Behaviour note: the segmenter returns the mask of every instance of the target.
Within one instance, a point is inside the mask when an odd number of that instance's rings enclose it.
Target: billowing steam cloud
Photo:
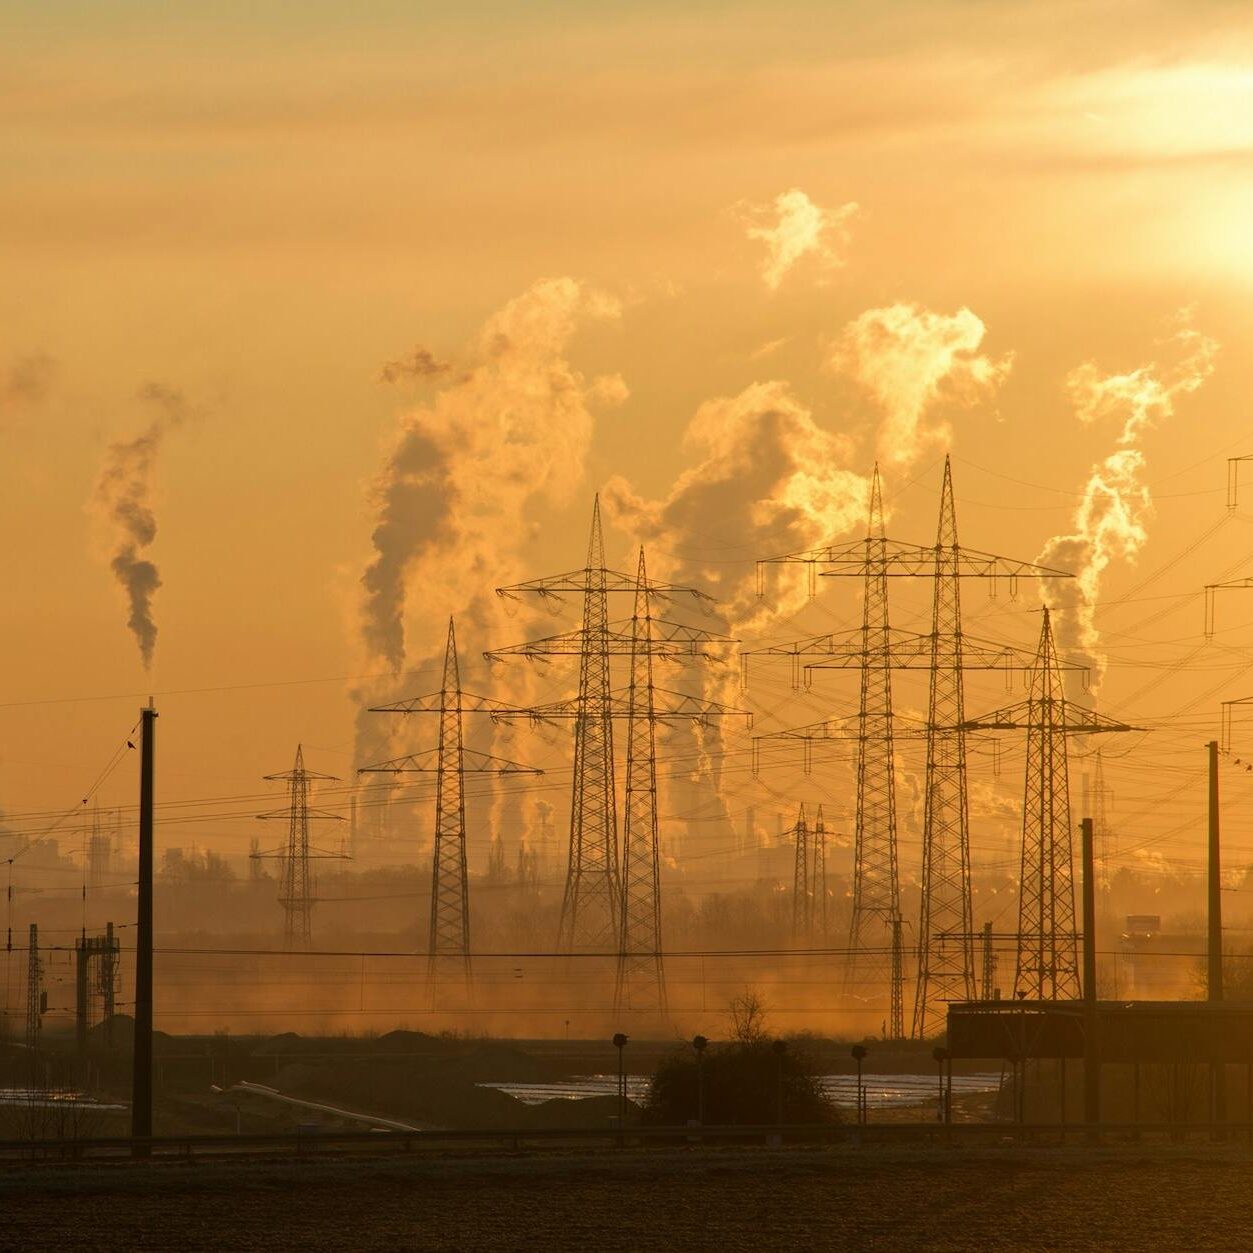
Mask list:
[[[777,290],[790,270],[805,257],[813,257],[821,279],[829,271],[844,266],[849,238],[848,224],[858,210],[858,204],[851,202],[834,209],[825,209],[817,205],[800,188],[793,188],[778,195],[771,204],[741,205],[740,209],[748,236],[765,244],[767,254],[761,265],[762,279],[771,290]]]
[[[1191,326],[1189,312],[1179,314],[1179,329],[1168,341],[1181,356],[1176,366],[1163,368],[1152,362],[1125,374],[1103,375],[1091,361],[1070,372],[1066,386],[1080,421],[1089,424],[1114,418],[1122,423],[1115,450],[1092,468],[1073,518],[1071,532],[1050,538],[1036,561],[1069,572],[1077,577],[1043,580],[1042,594],[1047,605],[1065,610],[1054,618],[1059,645],[1090,668],[1092,690],[1098,689],[1106,665],[1094,616],[1104,572],[1115,559],[1133,560],[1147,539],[1146,525],[1153,509],[1149,489],[1141,479],[1146,457],[1137,443],[1145,430],[1174,414],[1176,400],[1197,390],[1212,373],[1218,344]]]
[[[618,376],[587,381],[566,360],[567,345],[578,328],[589,320],[618,317],[618,303],[568,277],[539,281],[488,319],[470,355],[470,364],[461,376],[403,421],[374,490],[378,518],[372,536],[373,556],[362,577],[363,598],[362,631],[367,648],[398,674],[409,657],[431,657],[442,643],[448,612],[459,612],[512,573],[514,555],[527,534],[518,524],[531,500],[564,501],[581,481],[593,424],[589,403],[622,401],[628,392]],[[409,586],[423,586],[426,604],[437,596],[438,611],[423,615],[424,636],[406,642],[405,611]]]
[[[829,368],[854,376],[882,408],[884,416],[879,435],[878,459],[888,467],[901,467],[917,459],[927,446],[947,444],[952,431],[945,422],[926,423],[928,412],[938,399],[968,405],[994,392],[1011,370],[1012,352],[996,359],[978,352],[986,331],[983,321],[966,307],[951,315],[935,313],[916,304],[900,303],[868,310],[846,326],[827,362]]]
[[[740,637],[759,635],[802,605],[809,594],[803,578],[772,585],[770,600],[757,598],[754,559],[762,555],[806,549],[849,529],[864,517],[867,485],[863,476],[843,468],[853,451],[846,440],[823,430],[784,382],[755,383],[737,396],[710,400],[699,408],[685,433],[684,446],[694,457],[695,465],[681,475],[664,501],[644,501],[621,478],[610,481],[601,495],[616,522],[650,545],[650,574],[704,590],[716,598],[718,612],[730,634]],[[691,733],[691,743],[680,749],[675,742],[688,733],[677,727],[669,740],[680,756],[696,754],[690,777],[674,783],[676,811],[704,814],[698,828],[702,839],[717,834],[717,819],[728,836],[731,818],[720,787],[721,757],[716,751],[727,733],[717,727]],[[724,665],[703,670],[705,695],[722,702],[737,703],[738,668]]]
[[[158,630],[152,612],[152,598],[162,584],[156,564],[143,555],[155,538],[158,529],[150,501],[156,459],[167,432],[183,423],[190,414],[183,394],[161,383],[151,383],[140,389],[139,398],[158,409],[158,416],[133,440],[114,443],[108,449],[97,481],[91,507],[104,534],[109,565],[126,596],[128,608],[127,626],[135,637],[145,669],[151,668]]]
[[[649,563],[667,578],[697,585],[718,599],[720,612],[734,630],[754,633],[774,614],[793,612],[806,597],[803,589],[771,606],[757,599],[753,559],[764,554],[807,548],[848,529],[864,517],[866,501],[865,477],[843,468],[853,453],[846,439],[823,430],[783,381],[754,384],[736,396],[708,401],[699,408],[685,432],[683,445],[698,461],[680,476],[665,500],[650,502],[640,499],[623,479],[612,479],[601,496],[620,524],[646,543],[659,539],[663,545]]]

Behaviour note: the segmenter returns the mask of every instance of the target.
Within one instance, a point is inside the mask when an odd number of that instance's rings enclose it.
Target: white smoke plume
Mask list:
[[[1072,519],[1072,531],[1049,539],[1036,562],[1071,573],[1075,578],[1043,578],[1042,595],[1048,606],[1061,610],[1054,618],[1058,646],[1089,667],[1091,691],[1098,690],[1106,665],[1094,617],[1104,575],[1113,560],[1133,561],[1147,539],[1147,525],[1152,513],[1152,496],[1142,477],[1146,457],[1138,442],[1145,431],[1174,415],[1177,400],[1196,391],[1212,374],[1219,345],[1192,326],[1190,310],[1178,314],[1178,329],[1165,342],[1179,358],[1174,365],[1162,367],[1154,361],[1123,374],[1103,375],[1094,363],[1086,362],[1068,374],[1067,390],[1079,419],[1086,424],[1114,420],[1121,423],[1114,451],[1093,466]]]
[[[884,412],[878,440],[878,460],[887,467],[901,468],[916,460],[930,446],[948,444],[952,429],[943,420],[928,424],[929,413],[938,400],[964,406],[986,398],[1000,386],[1012,367],[1013,353],[995,358],[979,352],[986,330],[984,322],[966,307],[951,315],[936,313],[914,303],[900,303],[866,311],[846,326],[827,361],[828,368],[852,376],[867,390]]]
[[[807,594],[802,582],[771,604],[757,599],[754,561],[757,557],[812,547],[849,529],[864,518],[867,492],[865,477],[844,467],[853,453],[848,441],[819,427],[785,381],[755,383],[738,395],[708,401],[699,408],[684,434],[683,448],[695,456],[697,464],[682,473],[664,501],[645,501],[620,477],[608,482],[601,498],[619,525],[649,546],[650,569],[667,579],[699,586],[718,600],[718,612],[735,632],[757,633],[775,616],[799,609]]]
[[[738,206],[748,237],[765,243],[766,255],[761,264],[762,277],[768,289],[777,290],[788,273],[806,257],[812,257],[821,282],[831,270],[845,265],[850,232],[848,224],[858,211],[858,204],[850,202],[834,209],[825,209],[814,203],[803,190],[793,188],[779,194],[772,203]]]
[[[696,463],[678,478],[665,500],[645,501],[622,479],[611,480],[602,491],[602,500],[615,522],[648,548],[650,575],[703,590],[716,599],[720,628],[738,639],[759,635],[802,606],[809,595],[805,578],[771,580],[770,599],[758,599],[754,559],[809,548],[850,529],[865,518],[867,480],[844,467],[853,451],[845,439],[821,429],[785,382],[756,383],[736,396],[709,400],[698,409],[685,434],[684,446]],[[685,779],[670,784],[675,811],[705,814],[692,835],[731,837],[730,809],[720,793],[721,745],[745,733],[739,718],[689,735],[679,727],[668,736],[670,750],[695,762]],[[706,666],[699,676],[706,697],[735,705],[739,702],[737,666]]]
[[[127,625],[136,640],[145,669],[150,669],[158,634],[152,604],[154,594],[162,584],[156,564],[143,555],[156,538],[157,524],[150,500],[157,457],[167,432],[183,424],[191,414],[183,394],[162,383],[145,384],[138,397],[157,409],[157,416],[133,440],[116,442],[108,447],[89,507],[95,516],[109,565],[125,594],[128,608]]]
[[[618,303],[568,277],[540,281],[489,318],[469,354],[470,365],[459,378],[402,421],[372,494],[378,515],[372,537],[373,556],[363,575],[362,634],[369,651],[399,673],[409,656],[429,656],[442,645],[448,613],[458,613],[513,572],[515,554],[528,534],[519,524],[530,501],[562,502],[581,482],[593,425],[589,404],[621,402],[627,391],[620,377],[587,380],[567,361],[566,350],[577,329],[589,320],[619,317]],[[405,614],[410,588],[423,588],[422,635],[407,641]]]
[[[519,553],[533,532],[522,521],[535,503],[561,503],[580,487],[594,423],[591,406],[623,401],[627,387],[617,375],[587,379],[567,359],[569,343],[582,325],[619,316],[618,302],[569,277],[541,280],[493,314],[460,359],[465,365],[431,400],[402,419],[372,493],[377,513],[372,537],[373,555],[362,576],[361,634],[368,652],[390,668],[393,681],[352,693],[357,704],[355,764],[361,766],[395,755],[396,720],[367,712],[369,705],[438,689],[448,615],[455,615],[463,680],[482,648],[501,641],[503,607],[492,589],[520,578]],[[503,667],[499,678],[517,685],[532,682],[527,667]],[[489,734],[490,728],[468,727],[473,736]],[[520,688],[506,698],[523,701]]]

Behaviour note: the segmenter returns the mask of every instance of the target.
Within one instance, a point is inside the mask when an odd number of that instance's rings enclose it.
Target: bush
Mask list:
[[[782,1120],[787,1123],[830,1123],[839,1121],[838,1111],[819,1083],[810,1054],[793,1042],[780,1055],[771,1041],[755,1037],[708,1048],[703,1055],[704,1122],[709,1125],[770,1125],[778,1122],[780,1109],[780,1077],[782,1088]],[[696,1054],[690,1047],[663,1061],[655,1071],[643,1108],[642,1121],[655,1125],[680,1126],[698,1119],[699,1095]]]

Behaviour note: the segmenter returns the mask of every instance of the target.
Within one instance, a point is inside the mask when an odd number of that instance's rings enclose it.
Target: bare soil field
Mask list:
[[[964,1251],[969,1250],[1246,1250],[1253,1246],[1253,1153],[1217,1145],[1187,1147],[938,1149],[676,1150],[412,1159],[168,1163],[9,1168],[0,1175],[0,1248],[27,1250],[567,1250],[700,1250],[823,1249]]]

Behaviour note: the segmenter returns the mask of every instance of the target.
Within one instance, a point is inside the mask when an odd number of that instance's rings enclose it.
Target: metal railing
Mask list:
[[[755,1145],[843,1144],[857,1146],[911,1142],[947,1143],[982,1139],[1044,1144],[1159,1138],[1175,1141],[1194,1137],[1253,1143],[1253,1122],[1057,1123],[1022,1124],[1005,1122],[944,1123],[908,1122],[657,1127],[642,1126],[586,1128],[468,1129],[408,1131],[370,1131],[308,1130],[255,1134],[196,1134],[134,1138],[123,1136],[0,1141],[0,1157],[63,1161],[138,1155],[152,1158],[262,1154],[300,1157],[321,1152],[388,1151],[401,1154],[457,1146],[499,1146],[515,1152],[557,1146],[607,1142],[623,1146],[732,1144]]]

